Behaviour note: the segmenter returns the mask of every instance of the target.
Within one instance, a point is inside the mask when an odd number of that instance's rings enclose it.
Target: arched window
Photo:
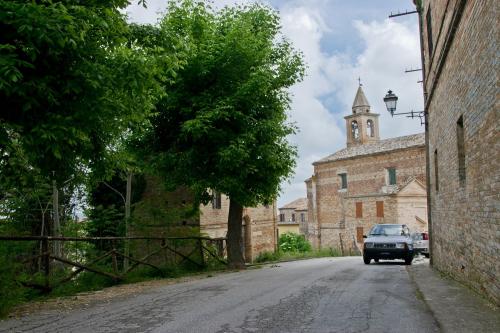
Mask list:
[[[351,126],[352,138],[354,139],[358,139],[359,137],[359,129],[357,121],[353,121],[351,122]]]
[[[373,122],[370,118],[368,121],[367,119],[367,136],[370,137],[374,137],[374,129]]]

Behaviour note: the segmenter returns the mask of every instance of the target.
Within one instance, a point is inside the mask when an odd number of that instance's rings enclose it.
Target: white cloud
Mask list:
[[[351,107],[357,87],[357,78],[361,75],[364,91],[371,105],[372,112],[380,113],[380,131],[382,139],[424,131],[419,121],[401,117],[390,118],[382,100],[388,89],[392,89],[399,97],[398,112],[403,112],[421,109],[423,102],[421,86],[417,82],[421,77],[420,73],[405,74],[404,69],[420,64],[418,34],[415,27],[409,27],[403,24],[387,20],[367,23],[359,20],[352,22],[358,35],[351,38],[361,38],[364,44],[363,51],[356,57],[354,63],[348,54],[340,53],[329,55],[321,51],[322,39],[329,28],[322,28],[322,21],[318,11],[303,7],[286,8],[282,13],[283,31],[294,43],[297,48],[303,50],[309,67],[308,77],[292,89],[295,96],[293,100],[291,116],[302,131],[292,141],[299,146],[300,156],[295,176],[291,183],[286,185],[279,201],[280,206],[299,197],[306,195],[304,180],[312,174],[313,170],[311,163],[336,151],[345,147],[345,130],[343,116],[351,113]],[[319,98],[328,95],[340,102],[343,107],[339,110],[327,110]]]

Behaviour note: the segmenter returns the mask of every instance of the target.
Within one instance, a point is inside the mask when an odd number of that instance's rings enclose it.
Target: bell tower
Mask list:
[[[371,143],[379,141],[379,127],[378,120],[379,114],[373,113],[370,112],[370,106],[364,93],[362,88],[362,84],[360,82],[352,107],[352,114],[345,117],[346,123],[347,147]]]

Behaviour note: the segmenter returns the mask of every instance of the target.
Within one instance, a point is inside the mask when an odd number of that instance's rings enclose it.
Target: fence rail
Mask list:
[[[36,262],[36,271],[42,273],[44,282],[36,281],[20,281],[24,286],[33,288],[49,293],[54,287],[70,281],[83,271],[87,271],[110,278],[116,282],[123,280],[127,274],[141,266],[146,266],[162,272],[161,266],[167,263],[168,257],[176,266],[187,262],[199,268],[205,268],[208,259],[212,259],[226,266],[225,255],[226,238],[192,237],[64,237],[42,236],[0,236],[0,241],[11,242],[38,242],[37,254],[16,254],[15,260],[24,264]],[[84,260],[79,261],[76,254],[71,252],[68,248],[62,256],[55,255],[51,250],[56,242],[64,243],[68,242],[100,244],[99,254],[92,258],[88,253],[83,254]],[[120,242],[126,243],[141,241],[146,243],[136,247],[132,255],[125,255],[118,246]],[[54,270],[59,273],[57,278],[50,278]],[[61,265],[71,268],[61,271]],[[125,259],[130,262],[130,266],[123,264]],[[97,265],[106,261],[104,270],[102,265]],[[79,253],[78,247],[74,252]]]

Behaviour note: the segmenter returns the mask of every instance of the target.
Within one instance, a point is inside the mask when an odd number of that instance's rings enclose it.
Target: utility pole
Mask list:
[[[131,206],[131,191],[132,173],[128,171],[127,176],[126,190],[125,209],[125,237],[129,237],[129,226]],[[129,241],[125,240],[125,244],[124,252],[125,256],[124,261],[124,271],[126,271],[127,270],[129,265],[129,261],[128,257],[130,252]]]
[[[53,193],[52,197],[53,201],[53,233],[54,237],[59,237],[60,235],[60,231],[59,208],[59,195],[56,181],[55,179],[52,181]],[[60,241],[54,241],[53,245],[54,247],[54,252],[55,256],[60,257],[62,257],[61,245]]]

